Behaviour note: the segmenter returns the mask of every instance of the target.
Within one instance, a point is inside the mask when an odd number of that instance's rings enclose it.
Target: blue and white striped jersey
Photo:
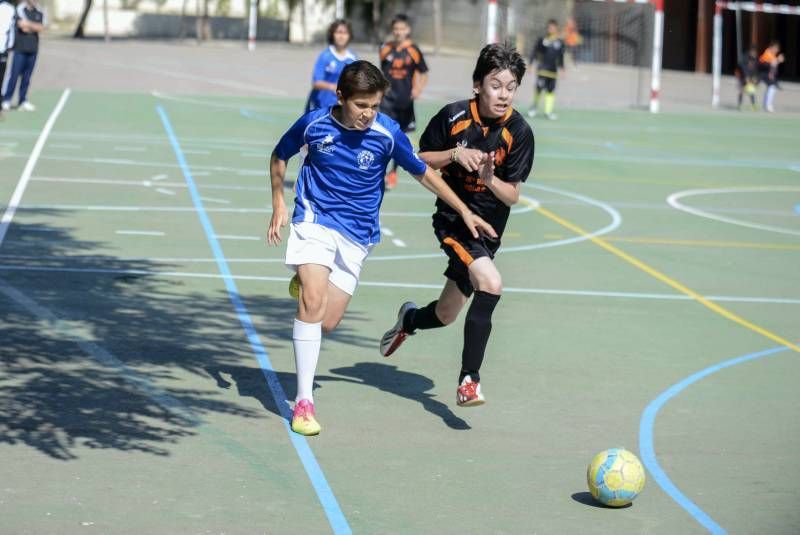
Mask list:
[[[385,170],[391,158],[411,174],[417,176],[425,173],[426,165],[415,153],[409,140],[394,120],[379,112],[370,128],[361,130],[347,128],[333,117],[331,108],[310,112],[302,117],[283,135],[275,149],[277,157],[285,161],[297,154],[303,145],[308,145],[308,153],[301,167],[296,186],[296,195],[293,222],[314,222],[336,230],[363,246],[380,242],[379,210],[383,199]]]

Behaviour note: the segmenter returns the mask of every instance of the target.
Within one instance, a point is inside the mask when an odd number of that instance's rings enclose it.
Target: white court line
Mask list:
[[[121,235],[131,235],[154,236],[165,236],[165,233],[160,231],[147,231],[125,230],[118,230],[114,233]]]
[[[719,215],[687,206],[678,201],[685,197],[703,195],[732,193],[787,192],[800,192],[800,187],[780,186],[765,186],[763,187],[721,188],[711,189],[700,189],[680,191],[669,196],[667,202],[676,209],[695,215],[720,222],[727,223],[744,227],[792,235],[800,235],[800,231],[773,226],[753,223]]]
[[[290,114],[294,112],[286,107],[272,106],[265,107],[260,105],[229,103],[212,102],[185,97],[172,95],[161,91],[153,90],[150,94],[157,98],[179,102],[219,108],[235,110],[238,113],[240,109],[244,107],[252,110],[268,112],[274,112]]]
[[[54,143],[52,142],[48,144],[49,149],[50,148],[64,149],[77,150],[82,149],[83,145],[76,144],[60,143]],[[13,144],[16,145],[16,143]]]
[[[174,191],[163,188],[156,188],[156,191],[163,194],[171,196],[174,196],[176,193]]]
[[[221,199],[208,197],[201,197],[201,199],[205,202],[217,203],[224,204],[230,204],[230,201],[225,199]]]
[[[49,135],[71,92],[70,88],[66,88],[63,93],[52,113],[50,115],[32,151],[6,209],[0,221],[0,246],[1,246],[30,179],[34,168],[38,160]]]
[[[114,145],[113,150],[119,152],[145,152],[148,150],[144,147],[135,147],[119,146],[115,146]]]
[[[229,235],[216,235],[216,238],[222,240],[234,240],[255,241],[259,241],[263,238],[256,236],[251,236]]]
[[[168,175],[164,174],[159,174],[152,177],[151,176],[151,180],[156,181],[166,180],[168,177]]]
[[[182,151],[186,154],[203,155],[209,155],[210,151],[206,150],[196,149],[185,149]]]
[[[81,55],[61,53],[49,49],[48,55],[62,58],[73,62],[77,61],[90,63],[93,68],[99,65],[120,68],[129,73],[132,69],[174,78],[206,83],[236,89],[244,89],[267,95],[280,96],[286,96],[288,93],[282,90],[272,90],[259,85],[234,82],[203,75],[196,75],[178,72],[172,69],[163,69],[148,67],[138,64],[126,62],[119,62],[85,58]]]
[[[206,273],[128,269],[86,268],[20,266],[0,264],[0,271],[60,272],[67,273],[143,275],[151,276],[185,278],[224,279],[228,277],[218,273]],[[694,301],[693,297],[681,294],[627,292],[538,288],[504,287],[503,292],[508,293],[552,295],[580,297],[638,299],[676,301]],[[707,299],[719,302],[777,304],[792,305],[800,305],[800,298],[780,298],[745,296],[715,295],[704,295]],[[425,289],[440,290],[443,283],[428,284],[424,283],[405,283],[389,281],[359,281],[359,286],[386,288]],[[234,275],[233,280],[285,283],[289,282],[289,277]]]
[[[380,228],[381,234],[382,234],[389,237],[393,237],[394,233],[390,228],[383,225],[381,225]]]
[[[138,160],[115,158],[105,158],[97,157],[91,158],[60,156],[45,156],[40,159],[54,161],[66,161],[105,164],[144,167],[173,168],[179,168],[179,165],[166,162],[157,162]],[[199,173],[192,173],[198,175],[207,176],[209,171],[213,171],[227,173],[236,173],[241,176],[256,176],[261,177],[265,175],[265,171],[258,169],[248,169],[222,166],[198,165],[198,169],[203,170]],[[21,154],[13,153],[8,156],[12,158],[24,158],[25,156]],[[287,176],[297,176],[293,173],[287,173]]]
[[[107,205],[84,205],[62,204],[29,204],[18,208],[21,210],[40,210],[44,209],[57,210],[67,210],[74,211],[78,210],[93,211],[128,212],[184,212],[193,213],[197,211],[194,206],[173,206],[169,207],[157,206],[142,206],[136,205],[132,206],[120,205],[111,206]],[[230,213],[239,213],[246,214],[251,213],[268,214],[272,212],[272,208],[209,208],[205,211],[211,212]]]
[[[392,239],[392,243],[396,246],[402,248],[406,247],[406,243],[402,240],[397,238],[393,238],[395,239]]]

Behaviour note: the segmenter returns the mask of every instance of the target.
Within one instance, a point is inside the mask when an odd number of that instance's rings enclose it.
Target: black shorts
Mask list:
[[[493,259],[500,246],[500,239],[484,237],[476,239],[469,232],[461,220],[451,222],[445,218],[434,214],[434,231],[442,249],[448,257],[448,266],[444,273],[445,277],[455,282],[460,291],[467,297],[471,296],[474,290],[469,274],[468,267],[476,259],[486,257]]]
[[[537,76],[536,87],[538,91],[554,92],[556,87],[556,78],[541,76]]]
[[[416,127],[414,104],[413,100],[406,105],[400,105],[389,100],[385,99],[381,104],[381,112],[382,112],[398,122],[402,132],[406,133],[415,131]]]

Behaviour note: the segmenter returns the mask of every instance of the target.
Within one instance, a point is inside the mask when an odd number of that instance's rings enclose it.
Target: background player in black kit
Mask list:
[[[416,130],[414,103],[421,93],[427,82],[428,70],[423,54],[410,38],[411,28],[408,16],[399,13],[392,20],[393,41],[382,44],[379,55],[383,74],[389,80],[391,85],[381,104],[381,111],[397,121],[405,134]],[[386,175],[386,188],[393,189],[397,183],[397,164],[393,162],[391,171]]]
[[[444,274],[447,279],[439,298],[421,309],[409,301],[401,306],[395,326],[384,334],[380,347],[381,354],[389,357],[415,330],[436,328],[452,323],[472,295],[472,300],[466,316],[457,403],[463,407],[484,403],[479,374],[492,326],[492,315],[502,292],[502,278],[493,261],[512,206],[519,201],[521,183],[526,180],[532,168],[534,153],[534,135],[528,123],[511,105],[526,69],[524,58],[510,45],[491,44],[481,50],[473,75],[475,98],[448,104],[431,120],[421,138],[419,155],[430,167],[440,170],[444,179],[469,208],[493,226],[498,237],[473,238],[453,210],[437,200],[433,221],[434,232],[448,258],[448,266]]]
[[[529,116],[533,117],[537,114],[541,94],[544,92],[544,110],[546,118],[555,120],[554,108],[556,83],[559,69],[564,69],[564,52],[565,46],[564,42],[559,36],[558,23],[552,19],[547,22],[547,35],[539,39],[531,53],[529,62],[532,68],[534,61],[537,65],[537,77],[533,104],[528,111]]]

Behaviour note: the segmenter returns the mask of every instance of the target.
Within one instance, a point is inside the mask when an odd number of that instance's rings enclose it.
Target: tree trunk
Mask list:
[[[87,18],[92,6],[93,0],[84,0],[84,6],[83,11],[79,20],[76,28],[73,34],[73,38],[84,38],[84,28]]]

